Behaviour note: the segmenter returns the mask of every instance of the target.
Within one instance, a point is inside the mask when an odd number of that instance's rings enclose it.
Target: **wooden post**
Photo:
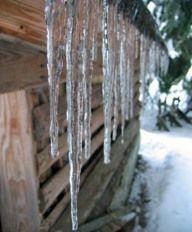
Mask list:
[[[39,231],[40,217],[38,209],[37,184],[35,176],[32,133],[31,122],[31,116],[27,99],[26,91],[19,91],[0,95],[0,211],[2,227],[2,232],[35,232]]]

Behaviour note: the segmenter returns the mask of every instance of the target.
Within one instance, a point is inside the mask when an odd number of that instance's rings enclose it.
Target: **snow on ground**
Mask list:
[[[192,232],[192,125],[186,124],[181,128],[171,128],[171,132],[160,132],[154,130],[154,123],[152,123],[152,118],[145,117],[144,124],[146,128],[141,130],[141,146],[140,153],[143,157],[143,159],[147,161],[148,167],[145,173],[149,188],[149,196],[151,200],[148,206],[149,213],[148,211],[149,221],[146,230],[148,232]],[[146,121],[149,121],[148,126],[149,130],[146,130],[147,126]]]

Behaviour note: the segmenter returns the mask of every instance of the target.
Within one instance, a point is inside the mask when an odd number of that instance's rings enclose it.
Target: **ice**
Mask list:
[[[47,0],[45,4],[45,15],[47,27],[47,55],[48,65],[47,63],[49,80],[50,102],[50,134],[51,150],[51,154],[52,158],[55,158],[58,154],[58,133],[59,131],[57,117],[58,106],[59,84],[60,79],[63,66],[63,60],[62,55],[64,52],[63,41],[59,41],[61,42],[57,47],[57,45],[54,40],[54,29],[55,19],[56,9],[56,5],[55,1]],[[60,32],[59,36],[62,36]]]
[[[47,47],[48,69],[50,92],[50,131],[51,153],[52,159],[58,155],[58,135],[59,131],[57,118],[59,87],[59,83],[64,64],[66,63],[66,87],[67,109],[67,134],[70,171],[71,216],[72,218],[72,229],[77,231],[78,225],[78,215],[77,200],[80,184],[80,178],[82,159],[89,159],[91,152],[91,105],[92,91],[93,65],[100,53],[98,42],[101,38],[102,33],[102,58],[103,80],[102,86],[104,119],[104,163],[108,164],[110,162],[111,140],[111,131],[113,141],[117,136],[117,130],[120,122],[121,126],[122,144],[124,141],[124,128],[127,120],[132,119],[135,115],[134,105],[137,88],[137,84],[136,75],[139,75],[142,83],[142,97],[144,98],[146,94],[146,83],[156,75],[166,73],[168,66],[168,60],[166,52],[159,46],[145,35],[141,35],[132,23],[128,20],[126,15],[119,11],[119,1],[112,5],[109,0],[98,1],[92,0],[84,0],[80,1],[70,0],[46,0],[45,14],[47,27]],[[139,11],[134,9],[135,17],[138,17]]]
[[[78,226],[78,220],[77,197],[80,185],[81,161],[82,163],[83,155],[88,159],[91,153],[91,104],[92,82],[92,78],[94,54],[92,52],[96,43],[98,12],[99,11],[93,12],[95,2],[85,0],[80,2],[70,1],[68,3],[67,41],[66,42],[67,84],[66,82],[67,90],[67,110],[68,132],[69,159],[70,165],[70,180],[71,202],[71,206],[72,226],[73,230],[77,230]],[[95,25],[92,29],[93,21],[95,19]],[[81,13],[81,17],[77,16]],[[93,14],[93,18],[89,17]]]
[[[104,116],[104,127],[105,125],[104,134],[104,163],[110,163],[110,159],[111,141],[111,126],[112,106],[112,82],[110,74],[111,74],[111,66],[112,64],[110,62],[112,57],[111,50],[109,42],[109,30],[108,26],[109,14],[109,9],[108,0],[103,0],[103,13],[102,20],[103,40],[102,48],[103,62],[103,96]]]

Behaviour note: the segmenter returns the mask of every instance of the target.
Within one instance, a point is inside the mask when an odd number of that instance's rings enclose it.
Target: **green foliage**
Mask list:
[[[160,83],[161,91],[167,92],[173,83],[184,78],[191,65],[192,59],[192,0],[144,0],[147,4],[151,2],[155,3],[156,7],[154,11],[154,16],[159,23],[159,27],[163,38],[167,41],[172,40],[174,49],[178,54],[178,56],[170,60],[170,64],[168,73],[166,76],[162,77]],[[185,87],[191,88],[189,82],[189,86],[185,83]]]

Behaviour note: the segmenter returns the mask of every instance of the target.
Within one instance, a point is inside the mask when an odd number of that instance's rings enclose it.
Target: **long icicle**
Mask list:
[[[68,134],[68,143],[69,153],[70,175],[70,183],[71,205],[72,230],[77,230],[78,226],[77,203],[77,198],[79,189],[79,185],[80,163],[77,151],[77,147],[78,143],[76,135],[75,119],[75,115],[77,110],[75,102],[77,97],[72,94],[77,94],[77,88],[74,87],[78,84],[72,79],[74,78],[73,67],[73,55],[72,51],[74,23],[75,1],[73,0],[68,0],[67,3],[68,12],[67,27],[66,53],[66,62],[67,76],[66,81],[67,103],[67,112]]]
[[[50,127],[51,149],[51,154],[54,159],[58,154],[58,128],[57,115],[59,88],[59,81],[63,65],[64,56],[63,52],[66,51],[66,74],[67,112],[69,161],[70,167],[70,183],[71,205],[72,229],[76,231],[78,227],[77,199],[80,183],[81,164],[83,149],[84,147],[85,158],[89,158],[91,150],[91,83],[91,78],[93,74],[93,61],[96,57],[97,53],[97,32],[103,31],[102,51],[103,59],[103,90],[104,122],[105,126],[104,133],[104,162],[109,164],[110,160],[112,119],[114,115],[113,128],[113,139],[116,139],[119,114],[121,110],[122,138],[124,132],[125,120],[134,116],[133,105],[134,89],[135,85],[134,80],[134,75],[135,55],[137,54],[135,41],[136,35],[134,26],[130,24],[125,15],[118,12],[118,5],[110,4],[109,0],[96,1],[86,0],[79,1],[73,0],[45,0],[46,4],[45,11],[47,27],[47,48],[48,68],[50,91],[50,116],[51,122]],[[166,72],[166,65],[167,60],[166,53],[158,51],[153,43],[151,50],[149,38],[145,38],[145,42],[143,46],[144,52],[142,56],[145,63],[142,68],[144,73],[143,79],[148,72],[157,72],[156,63],[160,63],[162,72]],[[63,21],[62,9],[57,8],[59,4],[63,4],[67,16]],[[128,104],[130,109],[127,111]],[[154,57],[154,55],[162,57]]]
[[[55,158],[58,154],[58,123],[57,118],[58,98],[58,91],[59,86],[58,85],[58,81],[59,77],[57,75],[56,77],[55,62],[55,55],[53,45],[53,38],[54,22],[55,6],[55,2],[50,0],[45,1],[45,16],[47,27],[47,53],[48,65],[47,63],[48,71],[48,76],[50,96],[50,134],[51,150],[51,154],[52,158]]]
[[[111,100],[110,96],[111,92],[111,84],[109,68],[109,46],[108,35],[109,37],[108,30],[108,23],[109,5],[108,0],[103,0],[103,15],[102,20],[103,40],[102,48],[103,62],[103,95],[104,115],[104,122],[105,126],[104,133],[104,162],[105,164],[110,163],[110,159],[111,141]]]

